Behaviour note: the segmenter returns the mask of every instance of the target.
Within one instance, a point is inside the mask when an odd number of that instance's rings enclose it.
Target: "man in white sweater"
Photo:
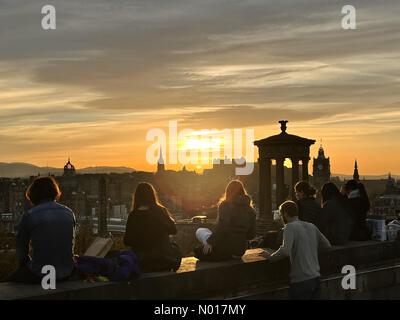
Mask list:
[[[290,257],[291,265],[291,270],[290,277],[291,281],[289,290],[291,299],[302,300],[318,299],[320,295],[320,268],[318,258],[318,248],[330,248],[331,244],[315,225],[298,219],[298,208],[296,203],[292,201],[286,201],[280,206],[279,210],[282,218],[285,225],[283,235],[283,242],[278,250],[271,254],[266,251],[261,254],[265,257],[270,257],[271,262],[285,257]]]

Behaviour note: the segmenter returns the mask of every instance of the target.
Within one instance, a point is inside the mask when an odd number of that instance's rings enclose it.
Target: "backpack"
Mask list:
[[[85,275],[89,275],[104,276],[108,278],[112,281],[124,281],[129,280],[139,275],[140,271],[137,256],[133,252],[129,251],[121,251],[117,257],[111,258],[101,258],[89,256],[82,256],[78,258],[75,267],[81,274]]]

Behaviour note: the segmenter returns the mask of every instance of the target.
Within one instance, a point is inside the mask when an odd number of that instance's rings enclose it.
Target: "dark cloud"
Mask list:
[[[276,124],[280,120],[284,118],[293,121],[302,121],[311,120],[324,117],[325,113],[316,111],[312,112],[305,110],[292,110],[285,108],[267,108],[269,109],[258,108],[251,106],[227,106],[223,107],[219,107],[211,111],[198,112],[183,117],[185,125],[197,129],[203,129],[206,123],[207,128],[223,129],[228,128],[239,128],[255,126],[260,126]]]

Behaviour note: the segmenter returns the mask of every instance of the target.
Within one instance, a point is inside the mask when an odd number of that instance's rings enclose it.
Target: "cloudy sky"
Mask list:
[[[400,22],[399,18],[400,4],[398,0],[350,0],[357,11],[357,30],[342,30],[341,25],[341,7],[349,2],[330,0],[120,0],[116,1],[100,0],[0,0],[0,162],[28,162],[43,166],[63,166],[69,155],[77,167],[100,165],[122,165],[148,170],[154,168],[146,162],[145,153],[150,143],[144,138],[150,128],[167,128],[169,120],[177,120],[180,128],[207,129],[254,128],[256,140],[279,132],[278,119],[290,120],[288,132],[323,141],[326,152],[331,158],[332,171],[336,173],[352,173],[354,158],[358,159],[361,174],[400,173]],[[41,7],[47,4],[53,4],[57,11],[57,30],[45,31],[41,29]],[[312,149],[312,155],[317,155],[318,143]]]

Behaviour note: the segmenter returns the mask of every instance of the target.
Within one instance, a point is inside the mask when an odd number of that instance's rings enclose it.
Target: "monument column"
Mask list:
[[[303,180],[308,182],[309,178],[308,169],[309,159],[308,157],[306,158],[302,158],[302,180]]]
[[[265,200],[266,200],[265,204],[266,216],[268,219],[273,220],[272,209],[272,187],[271,168],[271,159],[267,157],[265,165],[266,171],[266,178],[264,182],[266,185],[266,196]]]
[[[265,217],[266,213],[266,177],[267,173],[266,166],[266,158],[260,158],[258,159],[259,169],[259,210],[260,218],[261,218]]]
[[[295,200],[295,192],[294,188],[296,184],[299,180],[299,159],[294,157],[291,159],[292,163],[292,185],[291,192],[292,200]]]
[[[278,208],[285,200],[284,197],[284,158],[277,158],[276,161],[276,204]]]

